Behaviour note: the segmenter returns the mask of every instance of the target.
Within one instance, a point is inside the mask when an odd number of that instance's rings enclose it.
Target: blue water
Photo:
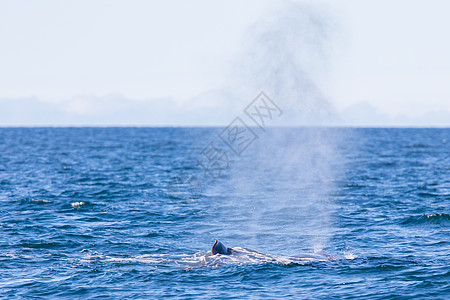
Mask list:
[[[159,298],[163,297],[196,298],[328,298],[405,299],[410,297],[445,299],[450,297],[450,129],[415,129],[279,128],[253,129],[258,137],[237,155],[219,138],[223,128],[1,128],[0,134],[0,297],[22,298]],[[259,251],[259,255],[235,256],[210,255],[209,251],[216,238],[229,247],[245,247]],[[292,255],[325,251],[334,259],[294,260]],[[205,168],[205,163],[216,163]]]

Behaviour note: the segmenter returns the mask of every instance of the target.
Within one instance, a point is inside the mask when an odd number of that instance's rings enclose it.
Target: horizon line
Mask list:
[[[115,124],[107,125],[94,125],[85,124],[81,125],[0,125],[0,129],[23,128],[225,128],[230,125],[181,125],[135,125],[129,124],[113,125]],[[444,129],[450,129],[450,125],[350,125],[345,124],[341,125],[277,125],[267,126],[264,128],[332,128],[373,129]],[[260,128],[257,126],[253,125],[247,127],[254,128]]]

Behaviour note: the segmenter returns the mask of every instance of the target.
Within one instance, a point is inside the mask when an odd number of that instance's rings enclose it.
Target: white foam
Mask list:
[[[71,206],[74,208],[79,208],[85,205],[87,203],[85,202],[74,202],[70,204],[72,205]]]

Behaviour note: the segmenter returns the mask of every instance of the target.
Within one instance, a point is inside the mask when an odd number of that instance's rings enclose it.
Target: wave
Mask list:
[[[420,192],[416,194],[421,197],[429,197],[432,198],[441,196],[437,193],[425,192]]]
[[[449,225],[450,223],[450,214],[441,213],[438,213],[434,214],[423,214],[419,216],[411,216],[405,219],[401,222],[401,224],[406,225],[414,224],[412,225],[428,224]]]
[[[416,143],[418,144],[412,144],[408,145],[408,148],[429,148],[430,146],[426,144],[420,143]]]

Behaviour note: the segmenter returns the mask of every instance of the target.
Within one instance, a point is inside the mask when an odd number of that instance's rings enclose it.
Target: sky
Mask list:
[[[226,1],[113,1],[49,1],[0,0],[0,126],[82,126],[86,125],[193,126],[228,125],[262,90],[287,113],[279,125],[408,126],[450,126],[450,22],[447,13],[450,9],[450,1],[349,1],[282,1],[268,0]]]

